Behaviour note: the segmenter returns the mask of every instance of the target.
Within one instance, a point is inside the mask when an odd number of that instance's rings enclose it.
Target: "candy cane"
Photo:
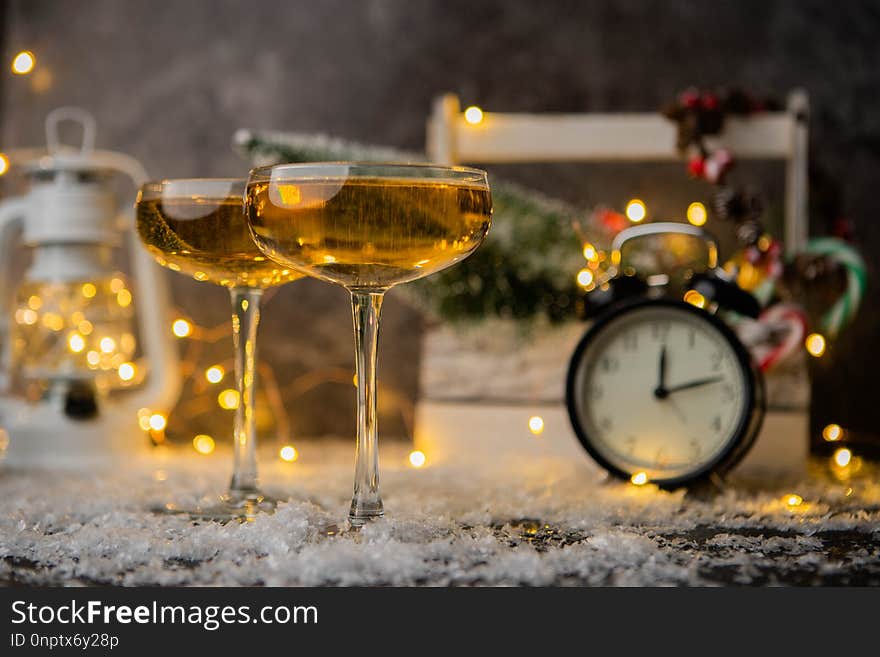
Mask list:
[[[753,349],[761,371],[767,371],[796,351],[800,349],[807,332],[808,320],[806,314],[800,307],[793,304],[780,303],[767,308],[759,317],[759,322],[772,326],[784,326],[788,329],[785,338],[774,346]]]
[[[811,240],[807,245],[805,252],[824,256],[845,268],[847,275],[847,288],[841,296],[821,318],[820,323],[823,332],[829,337],[836,337],[841,329],[855,317],[864,294],[867,283],[867,272],[865,262],[857,251],[841,239],[825,237]]]

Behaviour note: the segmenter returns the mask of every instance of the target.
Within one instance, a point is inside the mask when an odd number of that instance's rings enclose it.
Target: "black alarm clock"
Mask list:
[[[675,222],[632,227],[619,233],[612,247],[611,263],[620,266],[624,244],[641,236],[663,233],[685,235],[705,241],[709,255],[706,271],[688,275],[688,284],[675,294],[666,288],[658,295],[658,286],[613,270],[588,307],[595,319],[575,349],[567,376],[566,401],[573,429],[586,451],[611,474],[640,483],[652,482],[666,489],[691,484],[725,473],[743,458],[753,443],[764,417],[764,379],[736,334],[714,311],[720,307],[756,317],[760,309],[757,301],[716,268],[717,249],[714,240],[704,230]]]

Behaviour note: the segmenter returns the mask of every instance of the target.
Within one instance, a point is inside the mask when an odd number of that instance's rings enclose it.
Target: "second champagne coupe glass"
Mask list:
[[[144,184],[137,198],[137,227],[141,240],[161,265],[203,281],[226,286],[231,292],[235,379],[239,397],[234,426],[234,471],[228,492],[218,506],[190,511],[190,515],[220,519],[250,516],[262,510],[270,510],[274,504],[258,490],[254,401],[256,370],[256,338],[260,312],[260,302],[264,289],[301,278],[302,274],[271,261],[257,249],[252,240],[245,219],[242,202],[246,181],[239,179],[180,179]]]
[[[379,318],[384,293],[394,285],[419,279],[441,270],[468,256],[481,244],[490,227],[491,199],[485,171],[460,167],[359,163],[284,164],[252,170],[248,183],[246,201],[247,218],[258,247],[268,257],[310,275],[346,287],[351,295],[355,333],[358,412],[355,485],[349,516],[353,528],[384,513],[379,490],[376,409],[376,371]]]

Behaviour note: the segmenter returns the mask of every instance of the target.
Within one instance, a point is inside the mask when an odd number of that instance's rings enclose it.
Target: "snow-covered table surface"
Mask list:
[[[328,525],[343,525],[350,494],[353,465],[352,444],[302,444],[298,463],[283,463],[270,453],[263,458],[263,481],[268,492],[291,500],[276,511],[247,523],[194,522],[182,516],[153,514],[149,508],[171,501],[183,505],[194,502],[204,490],[222,491],[229,473],[230,453],[221,451],[205,458],[190,451],[163,451],[97,472],[23,471],[0,465],[0,583],[46,585],[669,585],[766,584],[880,584],[880,487],[873,476],[841,483],[830,476],[813,476],[796,485],[735,484],[722,493],[697,497],[603,480],[586,463],[546,461],[407,467],[404,448],[390,444],[382,449],[383,494],[387,516],[359,531],[328,535]],[[788,506],[785,496],[793,492],[803,497],[801,506]]]

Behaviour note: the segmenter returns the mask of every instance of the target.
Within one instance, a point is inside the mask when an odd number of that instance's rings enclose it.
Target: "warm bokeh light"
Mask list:
[[[592,284],[594,280],[594,276],[592,272],[588,269],[581,269],[577,275],[577,281],[580,286],[586,287]]]
[[[422,451],[418,450],[413,450],[409,455],[409,461],[412,467],[419,468],[423,467],[426,462],[426,455]]]
[[[639,199],[632,199],[627,203],[625,213],[629,220],[634,223],[638,223],[644,220],[647,215],[647,211],[645,203]]]
[[[637,486],[645,485],[648,481],[648,475],[644,472],[639,472],[631,475],[631,483]]]
[[[131,381],[135,377],[136,371],[134,364],[129,362],[125,362],[120,365],[118,369],[118,375],[121,380],[126,382]]]
[[[205,372],[205,377],[208,382],[214,384],[219,383],[223,378],[225,374],[225,371],[223,367],[219,365],[215,365],[208,368]]]
[[[203,455],[207,455],[213,452],[215,448],[215,441],[210,435],[202,434],[194,436],[193,445],[196,451]]]
[[[122,289],[117,292],[117,302],[120,307],[126,307],[130,305],[132,301],[132,296],[130,292],[126,289]]]
[[[10,165],[10,161],[8,157],[5,153],[0,153],[0,176],[4,175],[9,171]]]
[[[803,504],[803,499],[800,495],[794,494],[789,494],[784,497],[785,504],[790,507],[794,507],[799,506]]]
[[[298,458],[299,455],[297,450],[291,445],[287,445],[282,447],[279,451],[279,455],[282,460],[286,462],[295,462]]]
[[[688,222],[695,226],[703,226],[707,220],[707,212],[703,203],[699,202],[694,202],[689,205],[686,214]]]
[[[79,353],[83,351],[85,347],[85,341],[82,336],[77,333],[72,333],[68,338],[68,346],[71,352],[75,353]]]
[[[100,349],[103,353],[108,354],[112,353],[116,348],[116,343],[114,339],[110,337],[103,337],[99,343]]]
[[[155,413],[149,416],[149,426],[152,430],[157,431],[163,431],[167,425],[167,419],[163,414]]]
[[[706,299],[702,294],[695,290],[688,290],[683,297],[684,301],[699,308],[704,308],[706,304]]]
[[[808,335],[805,341],[805,346],[809,354],[815,357],[820,357],[825,353],[826,347],[826,340],[824,336],[818,333],[813,333]]]
[[[538,416],[533,416],[529,418],[528,423],[529,429],[533,434],[537,435],[543,432],[544,428],[544,421],[542,417]]]
[[[586,243],[583,248],[583,255],[586,260],[592,262],[596,261],[598,258],[598,253],[595,247],[591,243]]]
[[[92,283],[84,283],[81,289],[83,296],[87,298],[92,298],[96,296],[97,290],[96,286]]]
[[[26,75],[33,71],[36,62],[34,54],[30,51],[21,51],[14,56],[11,65],[11,69],[14,74],[21,75]]]
[[[851,463],[852,457],[852,453],[849,449],[845,448],[841,448],[836,450],[833,456],[834,461],[837,465],[841,467],[845,467]]]
[[[193,328],[191,323],[185,319],[181,318],[173,320],[172,327],[172,331],[175,336],[179,338],[183,338],[192,334]]]
[[[832,423],[824,427],[822,434],[825,441],[832,442],[839,441],[843,435],[843,431],[840,425]]]
[[[64,327],[64,320],[58,313],[47,312],[42,315],[42,322],[45,327],[53,331],[61,331]]]
[[[233,389],[225,389],[218,394],[218,403],[221,408],[228,410],[234,410],[238,408],[239,402],[239,393]]]
[[[139,409],[137,413],[139,427],[144,431],[150,431],[150,417],[152,413],[150,409],[145,407]]]
[[[91,349],[86,355],[86,359],[87,363],[91,366],[96,366],[100,363],[101,357],[99,353]]]
[[[16,318],[19,323],[23,323],[27,325],[31,325],[35,324],[38,320],[38,314],[33,310],[29,308],[22,311],[21,316]]]
[[[484,116],[482,109],[476,106],[471,106],[466,109],[464,113],[465,119],[468,123],[472,125],[476,125],[482,122]]]

